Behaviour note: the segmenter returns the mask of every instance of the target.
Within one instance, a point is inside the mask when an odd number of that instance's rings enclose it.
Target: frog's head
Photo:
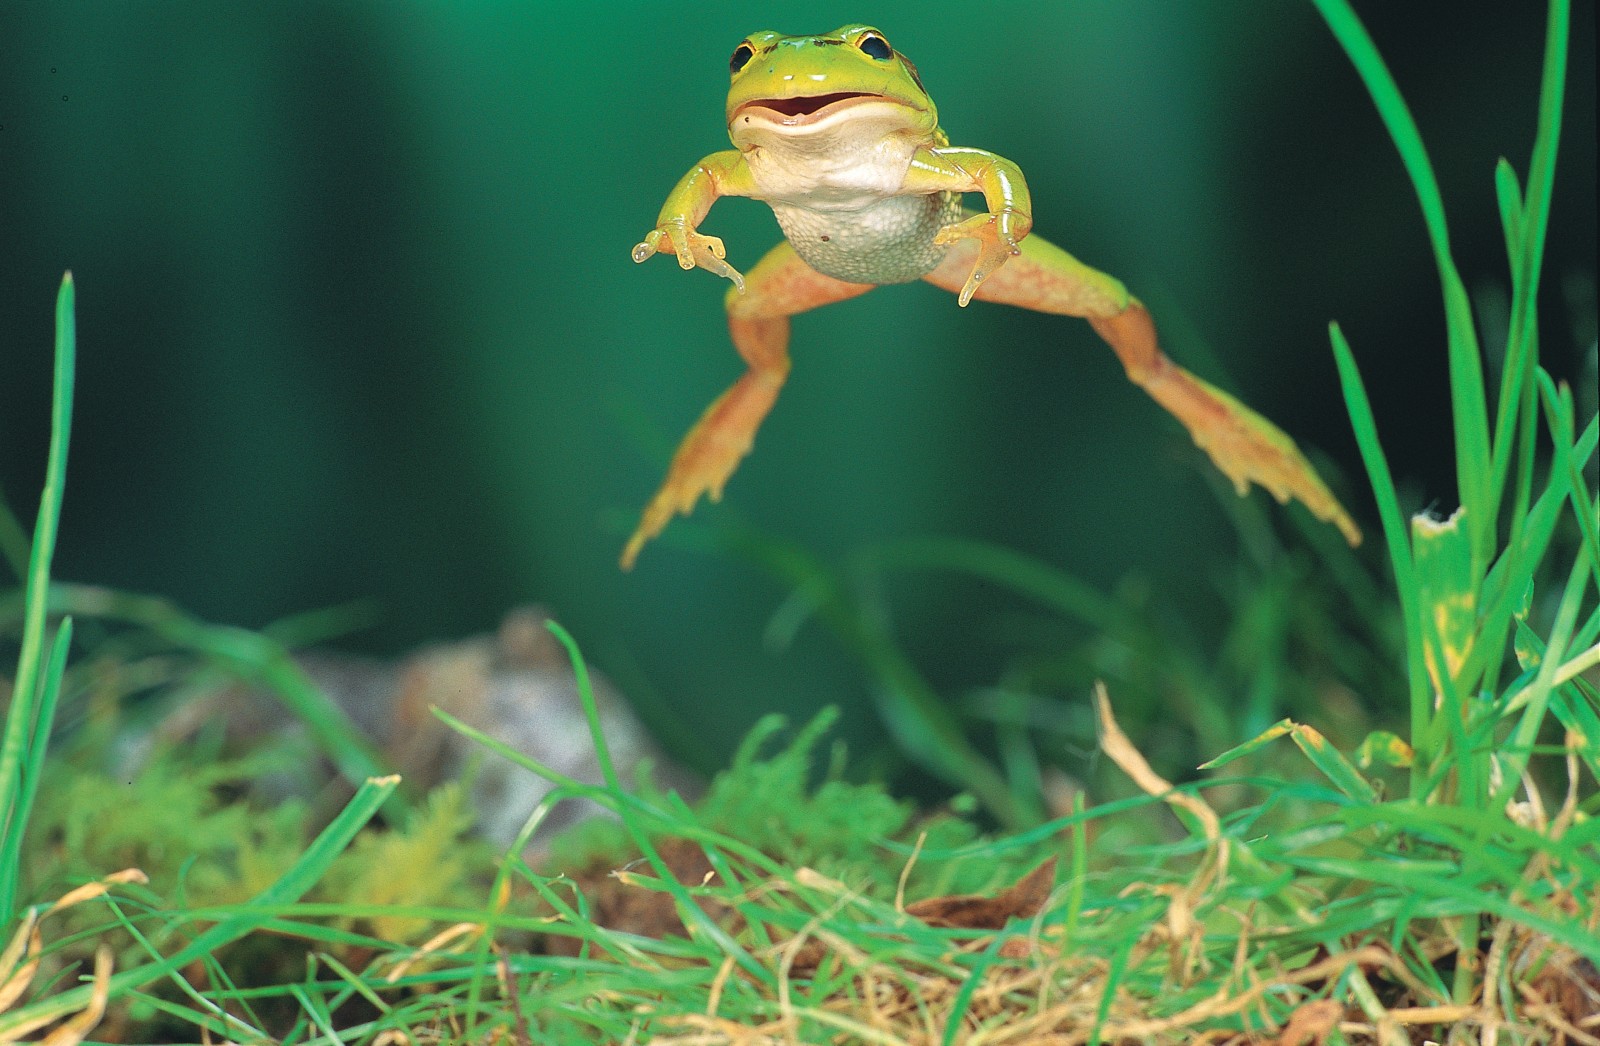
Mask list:
[[[937,114],[911,62],[893,48],[879,30],[866,25],[849,25],[823,35],[790,37],[769,31],[753,33],[738,44],[730,59],[732,79],[726,108],[731,140],[742,149],[782,140],[843,131],[881,137],[901,133],[929,135],[937,129]]]

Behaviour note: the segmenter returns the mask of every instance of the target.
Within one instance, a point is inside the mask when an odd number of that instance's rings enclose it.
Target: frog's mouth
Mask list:
[[[787,126],[799,126],[817,122],[855,105],[870,102],[891,102],[885,95],[862,92],[836,92],[826,94],[785,98],[770,98],[754,99],[740,105],[734,115],[735,120],[741,116],[755,116]]]

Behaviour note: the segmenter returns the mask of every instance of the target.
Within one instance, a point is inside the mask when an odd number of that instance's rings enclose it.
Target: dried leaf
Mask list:
[[[1057,858],[1051,857],[995,897],[979,895],[952,895],[925,899],[905,906],[906,912],[935,927],[1001,930],[1011,918],[1031,919],[1041,911],[1054,884]]]
[[[41,1046],[77,1046],[99,1023],[104,1014],[109,995],[109,988],[113,960],[110,948],[102,944],[96,951],[94,970],[90,1001],[84,1010],[70,1017],[41,1040]]]
[[[1173,784],[1155,772],[1116,722],[1104,683],[1096,681],[1094,699],[1099,726],[1099,743],[1102,750],[1145,792],[1189,813],[1200,823],[1208,843],[1217,844],[1222,836],[1219,817],[1202,798],[1174,790]]]
[[[1276,1046],[1324,1046],[1329,1036],[1345,1013],[1344,1005],[1333,999],[1322,999],[1305,1003],[1295,1009],[1276,1041]]]
[[[570,874],[588,899],[590,919],[595,925],[619,932],[659,939],[670,936],[686,936],[687,932],[678,914],[674,897],[666,891],[641,885],[645,877],[613,869],[610,861],[602,859]],[[657,850],[669,869],[680,883],[691,886],[704,883],[712,868],[701,846],[689,840],[668,838],[657,841]],[[572,956],[579,954],[584,943],[581,937],[558,933],[546,936],[545,947],[550,954]],[[700,903],[720,921],[730,919],[733,912],[709,897]]]

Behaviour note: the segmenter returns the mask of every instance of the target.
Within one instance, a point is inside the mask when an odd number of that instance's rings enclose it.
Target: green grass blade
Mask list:
[[[1521,713],[1515,728],[1501,748],[1505,781],[1491,803],[1497,807],[1521,785],[1520,774],[1527,763],[1544,722],[1551,695],[1573,634],[1590,573],[1582,558],[1576,558],[1573,563],[1538,672],[1533,681],[1506,700],[1505,711],[1509,713],[1520,709]]]
[[[1255,737],[1232,748],[1212,759],[1200,765],[1198,769],[1204,771],[1213,770],[1251,753],[1292,732],[1296,725],[1291,719],[1284,718]]]
[[[22,761],[20,794],[13,820],[5,837],[5,850],[0,855],[0,863],[13,867],[20,867],[21,857],[20,844],[25,839],[28,821],[43,773],[43,768],[72,638],[73,626],[71,618],[65,618],[53,641],[40,692],[40,702],[35,714],[34,732],[29,740],[27,757]]]
[[[1552,486],[1559,479],[1564,480],[1582,538],[1582,546],[1598,584],[1600,584],[1600,529],[1597,525],[1594,497],[1590,493],[1575,459],[1574,419],[1575,409],[1570,388],[1563,384],[1559,390],[1547,373],[1540,369],[1538,377],[1550,435],[1555,448],[1552,463]]]
[[[1518,361],[1517,381],[1530,379],[1536,362],[1537,318],[1536,303],[1548,226],[1564,98],[1570,15],[1568,0],[1550,0],[1539,104],[1538,126],[1530,164],[1528,183],[1521,209],[1520,235],[1515,241],[1508,239],[1513,248],[1512,270],[1513,304],[1507,359],[1507,378],[1512,378],[1512,361]],[[1501,423],[1496,432],[1495,462],[1497,483],[1501,481],[1502,445],[1510,442],[1506,403],[1501,404]]]
[[[1525,193],[1518,193],[1515,176],[1503,159],[1496,170],[1496,187],[1506,231],[1512,287],[1512,300],[1506,362],[1494,436],[1492,495],[1499,504],[1511,469],[1513,444],[1524,445],[1519,495],[1525,495],[1531,463],[1531,417],[1518,427],[1518,414],[1533,411],[1532,381],[1537,365],[1537,294],[1548,227],[1564,97],[1570,16],[1568,0],[1550,0],[1537,129]],[[1513,527],[1520,521],[1519,510],[1526,501],[1512,507]],[[1515,214],[1515,221],[1507,221],[1507,214]]]
[[[1573,731],[1577,736],[1576,754],[1588,767],[1592,775],[1600,780],[1600,717],[1596,711],[1596,703],[1592,701],[1577,682],[1555,688],[1550,697],[1550,711],[1566,730]],[[1543,663],[1545,652],[1543,641],[1520,616],[1517,621],[1516,647],[1519,660],[1526,668],[1537,670]]]
[[[1297,724],[1289,736],[1313,764],[1345,795],[1361,803],[1374,803],[1379,798],[1376,789],[1345,756],[1327,741],[1326,737],[1314,728],[1304,724]]]
[[[52,400],[52,430],[36,528],[30,551],[25,597],[25,614],[20,656],[0,750],[0,920],[9,921],[14,914],[18,881],[22,826],[27,819],[23,790],[26,763],[35,764],[28,774],[36,773],[43,751],[30,751],[30,740],[41,733],[38,721],[40,676],[44,665],[45,624],[50,573],[63,498],[71,424],[76,348],[74,287],[70,272],[63,277],[56,304],[54,389]],[[50,724],[41,724],[46,733]]]
[[[1314,765],[1345,795],[1360,802],[1374,802],[1377,798],[1376,790],[1352,763],[1328,742],[1324,735],[1311,726],[1284,719],[1254,738],[1228,751],[1199,767],[1202,771],[1213,769],[1254,751],[1285,735],[1289,736]]]
[[[762,983],[771,983],[773,973],[763,966],[696,902],[655,848],[649,832],[633,817],[629,805],[619,801],[616,808],[635,844],[656,873],[664,890],[672,896],[685,926],[715,942],[719,949]],[[545,625],[567,651],[574,674],[576,685],[588,720],[600,768],[608,790],[620,798],[627,794],[621,785],[606,743],[585,662],[573,637],[552,619]]]
[[[1435,696],[1434,734],[1449,736],[1449,756],[1457,769],[1457,799],[1480,800],[1478,759],[1465,733],[1471,705],[1465,696],[1473,691],[1473,681],[1463,669],[1478,633],[1477,598],[1478,584],[1472,573],[1470,538],[1464,522],[1468,512],[1463,508],[1441,522],[1424,513],[1412,518],[1413,555],[1419,582],[1420,614],[1430,686]],[[1426,745],[1432,751],[1442,745]]]
[[[1533,426],[1528,416],[1531,406],[1529,376],[1533,363],[1532,342],[1520,337],[1515,324],[1524,311],[1524,298],[1529,290],[1518,277],[1522,266],[1524,234],[1523,191],[1513,167],[1503,156],[1496,165],[1495,186],[1512,281],[1512,295],[1494,433],[1492,498],[1497,506],[1503,503],[1504,492],[1512,467],[1514,446],[1521,449],[1514,502],[1510,510],[1511,544],[1515,543],[1525,518],[1531,487]]]
[[[1512,278],[1512,297],[1492,448],[1492,495],[1497,505],[1502,503],[1505,489],[1512,469],[1514,447],[1520,444],[1526,448],[1528,429],[1525,416],[1531,404],[1529,399],[1531,370],[1536,366],[1534,343],[1518,330],[1518,320],[1524,313],[1524,298],[1530,291],[1519,278],[1523,265],[1522,247],[1525,223],[1517,178],[1509,163],[1503,157],[1496,166],[1495,183]],[[1511,521],[1513,528],[1522,521],[1518,510],[1525,511],[1526,501],[1512,510]],[[1526,488],[1528,458],[1524,453],[1518,474],[1523,477],[1522,487]]]
[[[1535,476],[1535,457],[1537,437],[1537,419],[1535,383],[1531,376],[1539,370],[1533,359],[1533,353],[1526,356],[1531,365],[1524,368],[1526,378],[1520,386],[1510,390],[1521,398],[1513,458],[1511,465],[1513,485],[1509,514],[1510,523],[1505,548],[1520,549],[1523,531],[1530,521],[1530,507]],[[1503,489],[1497,485],[1497,494],[1503,494]],[[1488,678],[1494,680],[1498,675],[1491,674]],[[1498,653],[1503,654],[1503,646]]]
[[[1430,723],[1430,708],[1426,682],[1423,636],[1419,616],[1419,584],[1405,524],[1388,464],[1378,437],[1375,420],[1351,350],[1338,325],[1331,324],[1330,334],[1345,400],[1359,448],[1371,482],[1397,586],[1406,640],[1407,675],[1409,683],[1410,735],[1414,747],[1427,734]],[[1420,782],[1426,755],[1412,769],[1413,787]]]
[[[1362,78],[1396,147],[1418,197],[1442,283],[1449,344],[1449,364],[1457,457],[1457,476],[1462,505],[1468,508],[1473,542],[1475,573],[1481,575],[1489,560],[1495,532],[1498,505],[1492,499],[1491,451],[1482,363],[1468,295],[1451,255],[1443,200],[1431,164],[1413,118],[1381,56],[1347,0],[1313,0],[1318,9]]]
[[[1523,191],[1515,171],[1505,158],[1501,157],[1496,164],[1495,175],[1496,198],[1501,217],[1503,234],[1508,250],[1508,265],[1515,269],[1520,259],[1523,230],[1522,198]]]
[[[1495,183],[1512,280],[1512,297],[1494,435],[1492,459],[1492,503],[1502,506],[1508,480],[1515,475],[1515,488],[1509,513],[1510,527],[1509,545],[1516,544],[1526,516],[1532,485],[1534,442],[1533,393],[1532,374],[1537,368],[1536,340],[1522,336],[1516,320],[1525,313],[1525,299],[1535,291],[1522,282],[1525,221],[1521,188],[1513,168],[1503,157],[1496,166]]]
[[[1482,635],[1470,654],[1463,674],[1469,676],[1480,671],[1484,663],[1501,656],[1513,619],[1513,612],[1522,600],[1552,541],[1568,500],[1568,484],[1554,475],[1528,512],[1516,543],[1508,549],[1490,571],[1480,591],[1480,616]],[[1592,418],[1569,455],[1572,466],[1582,470],[1600,445],[1600,418]]]
[[[1527,267],[1522,282],[1529,291],[1525,302],[1526,318],[1522,330],[1531,333],[1534,328],[1534,296],[1531,292],[1538,285],[1548,225],[1563,109],[1570,27],[1570,0],[1550,0],[1548,7],[1547,37],[1539,104],[1538,128],[1531,160],[1524,213],[1527,224],[1521,244],[1523,261]]]
[[[972,1000],[979,986],[985,983],[988,971],[1000,958],[1000,950],[1009,938],[1003,934],[995,934],[992,940],[977,956],[956,994],[954,1001],[946,1017],[944,1033],[940,1041],[941,1046],[953,1046],[968,1029],[966,1018],[971,1006]]]

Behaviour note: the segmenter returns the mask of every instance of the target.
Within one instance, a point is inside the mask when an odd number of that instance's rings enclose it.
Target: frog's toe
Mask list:
[[[661,533],[676,515],[689,516],[703,493],[713,501],[720,501],[724,487],[743,455],[743,450],[726,451],[701,440],[681,448],[662,487],[644,510],[638,525],[625,546],[620,561],[623,570],[630,570],[645,544]]]
[[[1280,503],[1298,499],[1318,518],[1337,527],[1352,547],[1360,544],[1362,537],[1359,528],[1287,434],[1233,397],[1174,366],[1166,372],[1165,379],[1147,386],[1147,390],[1187,426],[1195,442],[1230,480],[1239,494],[1244,495],[1252,482],[1259,485]]]

